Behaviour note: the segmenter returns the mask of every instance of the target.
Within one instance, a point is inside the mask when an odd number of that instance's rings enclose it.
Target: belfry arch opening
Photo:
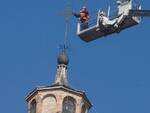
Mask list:
[[[76,109],[76,100],[72,97],[68,96],[64,98],[63,103],[63,108],[62,113],[75,113]]]

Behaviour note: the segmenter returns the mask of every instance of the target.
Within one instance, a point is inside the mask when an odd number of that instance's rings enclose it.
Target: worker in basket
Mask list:
[[[78,18],[79,18],[79,22],[80,20],[82,27],[81,25],[82,29],[88,28],[88,22],[90,18],[89,13],[86,7],[84,6],[83,6],[80,11],[79,13],[74,13],[73,11],[73,15]]]

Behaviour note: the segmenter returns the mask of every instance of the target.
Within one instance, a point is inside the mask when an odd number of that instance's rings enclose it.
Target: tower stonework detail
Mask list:
[[[56,75],[56,78],[54,82],[51,86],[39,87],[35,88],[26,98],[26,100],[28,104],[28,113],[88,113],[89,110],[92,106],[85,93],[82,91],[77,90],[69,87],[67,76],[67,71],[69,60],[65,52],[64,51],[59,55],[58,59],[58,63]]]
[[[58,66],[57,70],[56,79],[54,84],[63,85],[68,86],[67,75],[67,66],[62,64]]]

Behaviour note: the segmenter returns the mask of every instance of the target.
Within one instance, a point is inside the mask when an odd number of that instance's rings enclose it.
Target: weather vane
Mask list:
[[[67,6],[65,10],[61,13],[60,12],[60,16],[66,17],[65,18],[65,25],[66,23],[65,27],[65,31],[64,42],[63,48],[65,51],[68,47],[67,41],[68,35],[68,31],[69,19],[72,15],[72,8],[69,6]]]

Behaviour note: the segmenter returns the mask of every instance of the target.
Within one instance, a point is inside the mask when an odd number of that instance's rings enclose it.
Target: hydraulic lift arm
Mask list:
[[[150,17],[150,10],[130,10],[129,13],[130,16],[135,16],[146,17]]]

